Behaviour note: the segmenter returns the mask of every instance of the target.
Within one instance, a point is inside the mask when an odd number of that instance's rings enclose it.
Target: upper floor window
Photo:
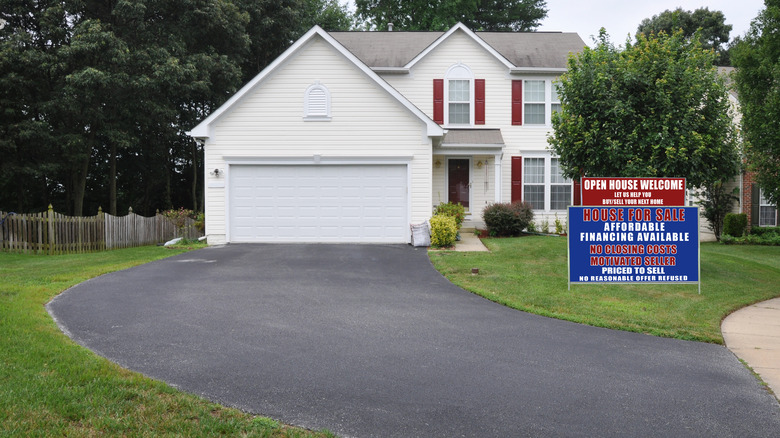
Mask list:
[[[560,98],[558,94],[558,88],[557,84],[554,80],[551,84],[551,113],[555,113],[560,111],[561,107]]]
[[[561,107],[560,99],[558,93],[557,86],[553,80],[545,79],[522,80],[522,123],[516,120],[518,111],[514,108],[517,97],[513,97],[513,124],[536,125],[551,125],[551,113],[560,111]]]
[[[330,92],[326,87],[318,82],[308,87],[305,93],[304,100],[304,121],[327,121],[331,120],[331,103]]]
[[[445,124],[460,125],[469,125],[473,124],[474,89],[474,75],[468,67],[462,64],[457,64],[449,69],[445,79],[446,95],[447,101],[445,115]]]

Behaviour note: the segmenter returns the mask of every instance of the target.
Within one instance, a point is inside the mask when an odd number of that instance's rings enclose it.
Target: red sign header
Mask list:
[[[685,206],[685,178],[645,178],[583,177],[581,181],[582,199],[582,206]]]

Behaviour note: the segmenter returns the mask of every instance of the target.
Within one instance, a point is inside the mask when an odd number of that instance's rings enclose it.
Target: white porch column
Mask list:
[[[494,184],[495,202],[500,204],[502,197],[502,174],[502,168],[501,164],[503,154],[496,154],[494,160],[494,172],[495,178]]]

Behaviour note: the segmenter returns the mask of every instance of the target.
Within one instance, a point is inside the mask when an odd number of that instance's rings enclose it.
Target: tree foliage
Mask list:
[[[51,202],[57,210],[77,215],[95,212],[99,206],[114,214],[131,208],[144,215],[181,205],[198,210],[202,191],[202,148],[185,134],[315,23],[331,29],[352,25],[349,13],[334,0],[58,0],[18,1],[0,0],[0,175],[0,210],[41,211]]]
[[[742,113],[742,130],[745,140],[745,150],[749,167],[756,172],[756,180],[760,186],[765,197],[773,204],[780,204],[780,130],[777,125],[780,118],[780,0],[765,0],[766,7],[753,22],[750,29],[743,39],[736,44],[733,51],[733,60],[736,67],[735,81]]]
[[[680,8],[673,10],[667,10],[650,18],[644,19],[638,27],[637,34],[649,35],[651,33],[657,34],[662,31],[669,35],[681,29],[684,37],[689,38],[698,38],[703,48],[715,50],[716,56],[714,64],[724,66],[729,65],[729,53],[726,47],[729,41],[729,35],[732,29],[732,25],[726,24],[724,14],[720,11],[711,11],[705,7],[691,11],[687,11]]]
[[[357,18],[364,20],[366,26],[380,30],[388,30],[388,23],[393,23],[396,29],[404,31],[438,31],[447,30],[460,21],[472,30],[491,31],[529,31],[535,29],[547,14],[546,0],[355,0]]]
[[[585,48],[583,52],[569,59],[568,70],[559,80],[558,92],[562,102],[562,110],[553,116],[554,136],[548,138],[552,149],[560,158],[565,176],[578,179],[581,175],[623,177],[686,177],[689,188],[704,187],[737,174],[740,167],[726,86],[712,64],[713,52],[702,49],[698,41],[688,41],[680,31],[670,36],[663,34],[640,35],[635,44],[628,44],[623,51],[614,47],[603,29],[594,48]]]
[[[739,202],[739,188],[734,186],[730,192],[725,181],[715,181],[702,188],[697,194],[700,199],[701,215],[709,221],[709,226],[718,241],[720,241],[722,232],[724,229],[724,221],[727,215],[731,213],[734,202]]]

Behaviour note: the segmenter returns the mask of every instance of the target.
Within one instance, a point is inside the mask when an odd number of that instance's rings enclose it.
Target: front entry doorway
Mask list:
[[[447,180],[448,190],[448,201],[455,204],[459,203],[464,206],[466,212],[470,211],[470,191],[471,185],[470,164],[471,160],[467,158],[466,159],[458,158],[450,158],[448,161]]]

